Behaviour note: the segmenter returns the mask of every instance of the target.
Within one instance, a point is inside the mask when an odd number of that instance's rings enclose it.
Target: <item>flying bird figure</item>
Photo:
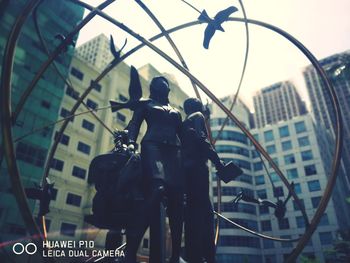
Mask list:
[[[118,52],[116,49],[113,37],[114,36],[110,35],[110,50],[114,57],[115,62],[120,60],[121,53],[124,48],[125,47],[127,43],[127,39],[125,39],[125,41],[121,49]]]
[[[40,185],[35,184],[35,187],[31,188],[25,188],[25,192],[28,198],[30,199],[39,200],[40,204],[39,205],[39,211],[38,216],[43,216],[47,214],[50,210],[49,209],[50,201],[52,200],[53,196],[53,191],[54,183],[51,183],[49,179],[47,177],[46,179],[46,183],[44,187],[38,186]]]
[[[112,112],[115,112],[121,109],[128,109],[135,110],[141,103],[146,102],[149,100],[141,99],[142,95],[142,88],[139,76],[137,69],[133,66],[131,66],[130,73],[129,95],[129,100],[127,101],[117,102],[119,101],[110,100],[110,103]]]
[[[214,34],[215,34],[216,30],[221,30],[219,31],[225,32],[221,24],[226,21],[227,21],[230,15],[238,10],[236,7],[232,6],[229,7],[217,13],[214,19],[210,18],[207,13],[206,10],[203,10],[198,18],[199,21],[203,22],[208,23],[204,33],[204,39],[203,44],[204,48],[208,49],[210,41]]]

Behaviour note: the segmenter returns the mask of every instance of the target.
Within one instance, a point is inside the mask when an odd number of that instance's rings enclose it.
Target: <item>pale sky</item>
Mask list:
[[[305,45],[318,59],[350,49],[350,0],[244,0],[244,4],[248,18],[255,19],[272,24],[290,33]],[[244,61],[246,40],[244,23],[234,22],[227,22],[222,25],[226,32],[217,32],[211,40],[209,51],[202,47],[205,25],[195,26],[178,32],[171,35],[184,57],[191,72],[203,82],[216,96],[221,97],[234,94],[237,88]],[[307,100],[307,95],[301,75],[302,70],[309,62],[298,49],[282,37],[267,29],[249,24],[250,38],[250,48],[247,68],[241,91],[240,96],[251,108],[252,102],[252,97],[256,91],[279,81],[290,80],[294,81],[303,98]],[[132,0],[118,0],[105,9],[107,13],[147,39],[161,32],[143,10]],[[180,0],[145,0],[143,1],[167,29],[197,19],[199,14]],[[127,59],[126,63],[139,67],[150,62],[161,72],[166,72],[175,75],[182,89],[191,96],[195,96],[189,80],[165,60],[149,49],[145,47]],[[78,45],[101,33],[108,35],[112,34],[118,47],[124,43],[124,38],[129,40],[124,52],[140,43],[132,37],[110,23],[100,18],[95,18],[81,31],[78,41]],[[218,0],[187,0],[200,10],[205,9],[212,18],[219,11],[232,5],[240,9],[230,17],[243,17],[238,1]],[[177,61],[177,57],[166,40],[162,39],[154,42],[156,46],[166,52]],[[89,4],[96,6],[103,1],[89,0]]]

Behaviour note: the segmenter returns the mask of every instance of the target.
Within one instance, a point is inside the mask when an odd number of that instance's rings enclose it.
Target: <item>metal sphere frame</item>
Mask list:
[[[287,180],[268,154],[249,132],[230,111],[222,104],[220,100],[193,75],[187,69],[186,64],[180,65],[160,49],[150,42],[179,30],[203,23],[195,21],[178,26],[152,37],[149,41],[112,17],[100,10],[115,1],[107,0],[97,7],[93,7],[83,2],[76,0],[67,0],[92,11],[67,35],[65,40],[55,49],[49,58],[41,67],[29,86],[25,91],[14,112],[11,108],[11,79],[15,48],[23,25],[29,15],[42,0],[31,0],[26,5],[16,20],[8,39],[5,50],[2,70],[1,89],[1,114],[4,151],[13,191],[25,224],[31,236],[43,238],[39,228],[35,222],[29,208],[20,177],[19,170],[16,162],[14,142],[12,132],[12,127],[26,100],[47,68],[67,45],[74,35],[96,15],[105,19],[131,35],[142,43],[128,52],[117,61],[113,61],[85,91],[78,100],[69,114],[73,115],[93,87],[97,83],[115,66],[124,59],[142,47],[147,46],[160,56],[166,60],[191,80],[193,87],[197,86],[223,110],[227,115],[243,132],[249,138],[256,148],[268,161],[291,193],[297,204],[301,207],[300,201]],[[340,160],[343,139],[342,122],[339,103],[333,86],[319,63],[312,53],[300,42],[286,32],[272,25],[257,20],[236,18],[229,18],[229,21],[247,23],[260,26],[269,29],[282,36],[295,45],[310,61],[321,78],[328,94],[331,98],[332,104],[335,114],[335,151],[332,163],[332,171],[318,207],[310,223],[305,232],[298,241],[297,245],[288,257],[287,262],[294,262],[301,252],[315,230],[326,208],[336,181]],[[43,179],[48,175],[50,163],[58,144],[57,138],[51,148],[46,164]],[[62,134],[69,121],[65,119],[58,134]],[[304,220],[308,221],[305,211],[303,211]],[[274,239],[255,232],[265,238]],[[245,228],[237,224],[241,229]]]

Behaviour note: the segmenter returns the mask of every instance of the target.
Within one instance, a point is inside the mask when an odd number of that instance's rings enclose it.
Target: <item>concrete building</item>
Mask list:
[[[334,86],[340,105],[344,125],[343,156],[344,165],[346,166],[347,174],[350,180],[350,102],[350,51],[346,51],[320,60],[321,65],[326,71]],[[331,97],[327,92],[316,71],[312,65],[306,67],[303,73],[311,104],[311,110],[316,122],[321,124],[327,128],[334,138],[334,111],[331,105]]]
[[[331,160],[332,141],[325,131],[315,125],[310,115],[296,116],[289,120],[272,125],[268,125],[260,129],[255,129],[251,131],[262,146],[266,149],[290,182],[295,182],[295,190],[304,205],[308,217],[312,218],[325,189],[328,179]],[[349,208],[345,201],[347,195],[345,175],[341,172],[331,199],[317,229],[312,237],[312,241],[304,248],[303,255],[310,257],[315,257],[322,262],[325,262],[325,250],[330,247],[336,238],[337,230],[349,228]],[[305,231],[305,223],[297,206],[294,201],[288,201],[285,219],[279,222],[273,215],[274,211],[260,208],[259,215],[260,231],[276,236],[287,238],[296,238]],[[272,168],[269,168],[271,181],[264,170],[260,160],[253,150],[253,164],[256,196],[272,200],[283,199],[289,194],[283,184]],[[262,246],[265,262],[282,262],[296,243],[281,243],[262,240]],[[272,183],[275,185],[273,190]]]
[[[242,201],[237,207],[231,202],[238,192],[243,191],[249,195],[277,202],[277,198],[284,199],[288,193],[282,182],[267,162],[266,163],[271,180],[264,169],[254,147],[234,123],[229,122],[216,144],[216,148],[221,158],[226,161],[232,160],[242,168],[244,172],[238,179],[222,186],[222,211],[225,216],[251,229],[277,237],[288,238],[296,238],[305,232],[305,223],[300,211],[294,201],[290,200],[287,204],[287,210],[285,218],[280,223],[274,215],[273,209],[258,206]],[[308,217],[312,218],[317,208],[326,185],[330,169],[333,142],[328,133],[318,125],[315,125],[309,113],[295,117],[259,128],[251,129],[253,135],[268,152],[290,182],[294,181],[296,194],[302,200]],[[277,262],[283,262],[296,243],[283,243],[260,239],[232,226],[231,224],[221,221],[220,243],[217,252],[218,262],[262,262],[266,263]],[[349,224],[349,208],[344,199],[348,194],[344,172],[341,171],[330,202],[324,215],[311,241],[303,251],[303,255],[309,257],[315,257],[321,262],[325,262],[324,250],[330,247],[335,239],[337,230],[347,228]],[[211,126],[214,139],[226,116],[217,106],[212,105]],[[250,111],[240,100],[233,112],[249,129],[249,119]],[[214,207],[217,200],[216,182],[212,180]],[[230,99],[224,97],[223,101],[226,105],[230,105]],[[211,178],[215,180],[215,172]]]
[[[24,105],[23,109],[19,115],[13,130],[14,138],[17,138],[47,124],[57,120],[60,106],[64,91],[64,80],[59,77],[51,66],[45,73]],[[32,17],[25,23],[17,44],[12,79],[12,109],[16,106],[20,97],[28,86],[40,66],[48,59],[37,37]],[[22,181],[25,187],[33,187],[35,183],[40,184],[43,173],[43,168],[48,150],[51,144],[51,137],[54,130],[50,127],[23,139],[16,144],[16,154]],[[67,35],[82,17],[84,9],[65,1],[45,1],[38,7],[38,23],[44,38],[52,51],[56,45],[55,34],[60,33]],[[17,204],[11,190],[11,186],[5,160],[1,161],[0,190],[0,242],[16,239],[27,235]],[[20,0],[18,1],[1,1],[0,16],[0,60],[3,61],[4,52],[10,31],[16,19],[28,1]],[[68,51],[57,58],[56,62],[63,75],[67,76],[67,69],[71,61],[73,50],[68,47]],[[0,257],[2,262],[8,262],[2,250]],[[34,210],[34,202],[32,199],[29,203],[31,209]]]
[[[76,53],[86,61],[100,70],[105,68],[114,58],[111,52],[110,51],[110,40],[106,35],[102,34],[101,34],[84,43],[77,48]]]
[[[255,113],[254,118],[256,127],[262,127],[268,124],[273,124],[283,120],[291,119],[292,117],[302,115],[307,112],[305,104],[302,100],[294,85],[289,81],[285,81],[274,84],[259,91],[257,93],[253,98]]]

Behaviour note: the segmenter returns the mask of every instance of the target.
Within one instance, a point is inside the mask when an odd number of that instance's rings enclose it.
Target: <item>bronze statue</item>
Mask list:
[[[224,165],[220,160],[216,152],[208,140],[208,136],[205,124],[205,118],[203,114],[203,104],[197,99],[191,98],[184,101],[184,110],[187,115],[186,119],[183,123],[182,132],[182,145],[183,165],[185,174],[186,190],[185,227],[185,238],[186,256],[189,263],[203,262],[203,258],[209,263],[215,262],[214,224],[214,219],[213,210],[209,195],[209,172],[207,164],[208,159],[212,161],[218,171],[224,169]]]
[[[129,238],[135,243],[128,242],[126,252],[127,262],[134,263],[138,246],[147,227],[150,226],[150,262],[155,263],[161,263],[161,222],[160,215],[161,211],[160,206],[162,199],[166,198],[166,209],[169,219],[172,242],[172,253],[171,262],[178,262],[180,255],[181,240],[183,220],[183,200],[184,184],[183,175],[180,170],[181,166],[180,149],[180,141],[179,137],[182,123],[181,116],[178,110],[170,105],[168,99],[168,95],[170,90],[168,80],[163,77],[156,77],[152,79],[150,86],[150,95],[149,100],[141,102],[135,109],[133,116],[128,126],[129,132],[129,144],[135,144],[138,136],[140,127],[144,120],[147,124],[147,131],[141,142],[141,157],[143,172],[143,178],[146,194],[146,208],[143,215],[134,218],[138,223],[138,233],[134,233],[134,236]]]

